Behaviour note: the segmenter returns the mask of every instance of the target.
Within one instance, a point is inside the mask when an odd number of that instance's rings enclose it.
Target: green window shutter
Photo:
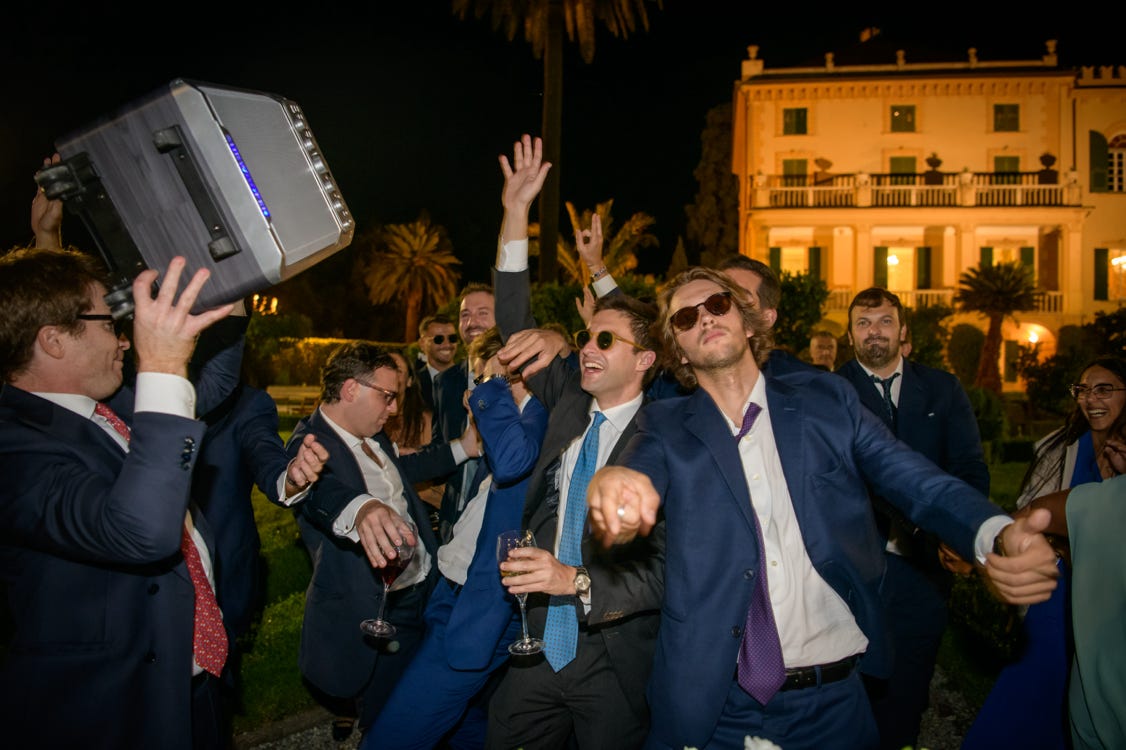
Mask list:
[[[888,271],[887,264],[888,248],[885,246],[874,248],[874,271],[873,286],[886,289],[888,282]]]
[[[808,253],[808,272],[812,279],[822,279],[821,270],[821,247],[814,246],[809,248]]]
[[[769,250],[769,264],[771,269],[780,274],[781,270],[781,247],[771,247]]]
[[[890,132],[915,132],[915,121],[916,109],[914,105],[892,105],[890,116]]]
[[[994,104],[994,132],[1018,132],[1020,128],[1019,125],[1019,104]]]
[[[993,247],[980,247],[980,266],[983,268],[990,268],[993,264]]]
[[[1105,301],[1109,299],[1109,250],[1106,248],[1096,248],[1094,251],[1094,300],[1098,300]]]
[[[783,135],[803,134],[807,134],[807,112],[806,108],[787,108],[783,110]]]
[[[1035,248],[1031,247],[1020,247],[1020,259],[1021,265],[1033,272],[1035,271]]]
[[[916,289],[931,289],[931,248],[927,246],[916,247],[915,254],[916,278]]]
[[[1089,192],[1105,192],[1109,190],[1108,178],[1109,158],[1107,141],[1104,135],[1096,131],[1089,131],[1089,159],[1090,167]]]
[[[1013,383],[1017,382],[1018,376],[1017,364],[1020,356],[1019,345],[1017,341],[1006,340],[1004,343],[1004,381],[1008,383]]]

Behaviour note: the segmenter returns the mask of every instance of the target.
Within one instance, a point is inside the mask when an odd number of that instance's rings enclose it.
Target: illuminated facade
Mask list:
[[[823,66],[769,70],[751,46],[734,93],[734,171],[739,178],[740,252],[770,263],[776,269],[817,273],[832,290],[824,324],[839,334],[845,330],[847,305],[858,290],[879,285],[898,293],[908,307],[951,303],[962,272],[981,263],[1020,262],[1033,269],[1038,289],[1037,308],[1005,323],[1002,374],[1007,387],[1020,387],[1011,364],[1018,342],[1041,341],[1044,354],[1053,353],[1059,327],[1089,322],[1096,311],[1111,311],[1126,303],[1126,67],[1059,69],[1053,41],[1039,61],[982,61],[972,48],[962,61],[908,61],[905,51],[879,48],[878,38],[855,49],[856,63],[826,54]],[[981,316],[958,314],[952,321],[986,326]]]

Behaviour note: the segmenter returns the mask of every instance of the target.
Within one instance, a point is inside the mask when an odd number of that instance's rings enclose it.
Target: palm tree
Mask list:
[[[653,217],[643,212],[634,213],[619,230],[615,232],[611,212],[613,203],[613,199],[597,204],[595,211],[586,210],[580,215],[570,201],[565,204],[570,217],[573,231],[582,228],[589,228],[594,212],[600,216],[605,238],[603,254],[603,261],[611,275],[618,277],[635,269],[638,264],[637,251],[642,248],[658,246],[658,238],[647,230],[656,222]],[[560,237],[557,245],[558,261],[564,275],[568,280],[585,285],[589,280],[589,269],[579,259],[573,243]]]
[[[450,300],[456,293],[459,274],[452,268],[461,263],[455,256],[445,228],[432,222],[424,211],[416,221],[406,224],[392,224],[366,233],[356,244],[367,249],[368,257],[363,271],[370,301],[375,305],[401,299],[404,309],[404,342],[416,339],[422,309],[436,309]]]
[[[500,0],[452,0],[453,12],[463,21],[471,11],[477,20],[489,13],[494,30],[503,29],[510,42],[521,29],[525,40],[531,44],[534,58],[544,60],[544,83],[541,134],[544,145],[544,160],[553,164],[541,192],[539,206],[541,249],[539,261],[539,281],[557,282],[558,268],[556,253],[559,217],[563,65],[563,33],[571,41],[577,40],[583,60],[589,65],[594,57],[596,25],[600,21],[615,37],[626,38],[640,26],[648,31],[646,0]],[[657,8],[661,8],[661,0],[656,0]]]
[[[963,311],[980,313],[988,317],[989,324],[973,385],[992,391],[1000,396],[1002,389],[999,367],[1002,339],[1002,325],[1004,318],[1012,316],[1015,312],[1033,310],[1036,303],[1036,288],[1031,269],[1018,262],[973,267],[961,275],[954,301]]]

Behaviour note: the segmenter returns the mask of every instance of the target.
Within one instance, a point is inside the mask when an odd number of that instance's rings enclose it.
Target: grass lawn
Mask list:
[[[305,590],[311,574],[310,560],[301,543],[292,511],[272,505],[256,489],[252,499],[267,568],[265,610],[246,641],[242,667],[242,708],[235,718],[235,734],[253,730],[317,705],[302,683],[297,662]],[[980,707],[1011,644],[1000,625],[1008,611],[989,597],[975,577],[959,581],[951,601],[951,620],[939,656],[939,663],[954,687],[965,695],[971,705]],[[1025,463],[992,464],[993,499],[1005,508],[1012,508]]]

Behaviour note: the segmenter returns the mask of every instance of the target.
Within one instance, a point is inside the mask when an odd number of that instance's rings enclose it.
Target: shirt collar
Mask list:
[[[619,433],[624,431],[641,407],[645,395],[639,392],[637,396],[632,400],[604,410],[599,408],[596,398],[592,400],[588,415],[596,411],[601,411],[607,420]]]

